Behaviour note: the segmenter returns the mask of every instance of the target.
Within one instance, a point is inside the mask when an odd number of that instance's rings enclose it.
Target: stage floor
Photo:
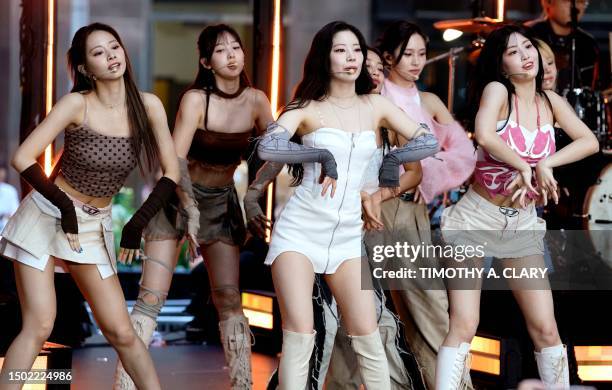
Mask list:
[[[224,367],[224,355],[221,346],[217,345],[175,344],[167,346],[150,348],[161,383],[163,389],[179,389],[183,390],[200,389],[229,389],[229,381],[226,367]],[[110,346],[98,346],[96,347],[86,347],[74,350],[73,355],[73,381],[71,389],[76,390],[106,390],[112,387],[117,354]],[[278,363],[277,357],[254,352],[252,358],[252,365],[254,389],[259,390],[265,389],[268,379]]]

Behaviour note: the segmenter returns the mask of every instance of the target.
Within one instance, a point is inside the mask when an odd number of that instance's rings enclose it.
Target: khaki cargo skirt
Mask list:
[[[197,237],[199,245],[209,245],[218,241],[239,246],[243,245],[246,237],[246,231],[245,224],[237,193],[233,183],[223,187],[207,187],[194,183],[193,190],[200,213],[200,227]],[[150,241],[174,239],[178,240],[182,239],[185,224],[182,215],[162,210],[156,214],[147,227],[144,234],[145,240]],[[176,223],[171,223],[169,218],[175,219]]]

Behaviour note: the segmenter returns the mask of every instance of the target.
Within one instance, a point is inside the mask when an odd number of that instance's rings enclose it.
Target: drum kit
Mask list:
[[[599,161],[604,161],[603,165],[587,167],[601,172],[596,182],[586,190],[582,207],[582,214],[573,216],[580,218],[584,229],[590,231],[608,230],[612,229],[612,165],[609,161],[612,154],[612,88],[605,91],[597,91],[587,87],[573,87],[563,91],[563,95],[574,109],[577,115],[593,132],[599,142],[602,156]],[[448,110],[453,113],[454,80],[455,76],[456,59],[460,53],[467,51],[477,52],[484,44],[487,34],[505,23],[501,20],[484,17],[477,17],[469,19],[444,20],[433,23],[435,28],[442,31],[451,29],[470,34],[476,34],[477,38],[466,47],[455,47],[444,53],[428,60],[427,64],[444,59],[448,59],[449,82],[448,87]],[[600,238],[592,241],[597,252],[611,254],[612,238],[607,235],[595,235]],[[574,59],[571,66],[575,67]]]

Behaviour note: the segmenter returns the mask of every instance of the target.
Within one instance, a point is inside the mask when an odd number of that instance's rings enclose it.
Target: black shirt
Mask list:
[[[572,44],[571,35],[564,36],[555,34],[549,22],[545,20],[537,23],[531,26],[535,36],[549,44],[555,55],[556,66],[558,71],[557,84],[557,91],[561,93],[566,89],[570,87],[571,81],[571,52]],[[578,28],[576,32],[576,87],[593,87],[597,90],[600,86],[597,79],[593,85],[593,78],[597,76],[599,64],[599,49],[595,40],[592,36],[582,29]]]

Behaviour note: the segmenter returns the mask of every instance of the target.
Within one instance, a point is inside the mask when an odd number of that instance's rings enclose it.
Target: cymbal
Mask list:
[[[476,17],[478,18],[446,20],[439,21],[433,24],[434,27],[439,30],[453,29],[467,33],[488,33],[504,23],[499,20],[486,17]]]

